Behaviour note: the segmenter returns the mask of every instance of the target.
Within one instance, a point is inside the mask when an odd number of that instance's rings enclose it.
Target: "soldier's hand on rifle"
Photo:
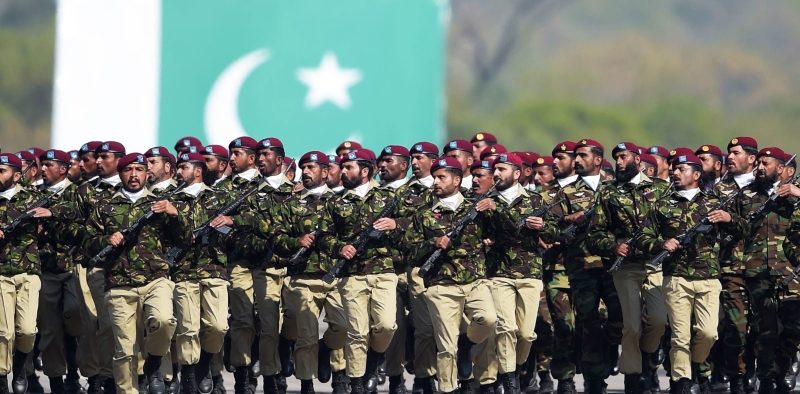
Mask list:
[[[315,241],[315,237],[314,234],[306,234],[298,238],[298,244],[302,247],[309,248],[313,245]]]
[[[110,236],[108,237],[107,242],[114,247],[118,247],[124,243],[124,237],[122,233],[120,232],[115,232]]]
[[[489,247],[493,245],[494,244],[494,240],[492,239],[490,239],[486,238],[488,239],[483,239],[482,242],[485,246]]]
[[[581,211],[566,216],[565,215],[564,220],[569,223],[581,223],[585,220],[584,217],[584,213],[585,212]]]
[[[800,197],[800,188],[793,184],[784,184],[779,187],[776,192],[779,197],[784,197],[791,196]]]
[[[440,237],[435,237],[434,239],[434,243],[437,248],[440,249],[444,250],[448,248],[450,244],[450,239],[447,235]]]
[[[489,210],[495,210],[496,208],[496,204],[494,200],[490,198],[486,198],[476,203],[475,207],[478,212],[481,212]]]
[[[376,230],[383,231],[390,231],[396,229],[397,225],[395,220],[391,218],[380,218],[374,222],[373,226]]]
[[[218,216],[213,219],[209,224],[211,227],[216,228],[224,226],[229,226],[229,227],[233,225],[233,221],[231,217],[229,216],[218,215]]]
[[[3,231],[1,229],[0,231],[0,239],[4,239],[5,235]]]
[[[663,245],[662,246],[663,249],[668,251],[668,252],[672,253],[676,251],[681,247],[680,243],[677,239],[673,238],[670,239],[666,241],[665,241]]]
[[[715,210],[708,214],[709,221],[712,223],[727,223],[731,222],[732,218],[728,212],[721,210]]]
[[[342,248],[339,253],[340,256],[347,260],[349,260],[356,256],[357,251],[355,247],[351,245],[348,244],[343,247]]]
[[[539,217],[530,216],[525,219],[525,224],[527,228],[534,230],[542,230],[544,227],[544,222],[543,218]]]
[[[41,207],[37,207],[27,212],[32,213],[34,218],[40,218],[53,217],[52,213],[49,209]]]
[[[173,204],[166,200],[161,200],[156,202],[151,206],[151,210],[156,213],[165,213],[170,216],[177,216],[178,214],[177,208]]]
[[[630,246],[626,243],[622,242],[624,243],[620,243],[616,246],[615,251],[616,255],[623,257],[627,257],[627,256],[630,251]]]

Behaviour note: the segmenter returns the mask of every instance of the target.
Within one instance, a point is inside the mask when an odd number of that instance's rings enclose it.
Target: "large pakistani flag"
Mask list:
[[[155,145],[171,146],[182,136],[195,135],[206,143],[226,144],[238,136],[249,135],[257,139],[272,136],[281,138],[291,154],[297,155],[312,149],[331,151],[342,139],[355,139],[375,149],[392,142],[407,146],[419,140],[443,140],[443,58],[448,10],[446,0],[235,0],[62,0],[58,2],[53,147],[72,150],[87,140],[120,140],[131,150],[142,150]]]

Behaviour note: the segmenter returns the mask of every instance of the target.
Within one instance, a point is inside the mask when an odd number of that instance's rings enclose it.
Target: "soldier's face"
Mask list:
[[[274,176],[281,172],[283,161],[283,157],[271,149],[261,149],[258,153],[258,168],[262,175],[267,176]]]
[[[620,151],[615,155],[616,169],[616,176],[623,181],[627,181],[635,177],[639,170],[639,156],[629,151]]]
[[[255,163],[255,155],[253,152],[243,148],[233,148],[231,151],[229,164],[233,172],[238,174],[247,170],[253,167]]]
[[[147,167],[148,182],[153,184],[167,180],[170,176],[167,170],[167,162],[161,157],[152,157],[147,159],[148,166]]]
[[[135,163],[127,166],[119,173],[123,187],[130,192],[138,192],[144,187],[147,180],[147,165]]]
[[[489,146],[485,141],[477,141],[472,143],[473,147],[473,160],[479,160],[480,156],[480,154],[485,148]]]
[[[750,171],[755,164],[755,155],[747,152],[742,147],[737,145],[730,148],[728,152],[727,165],[729,171],[734,175],[740,175]]]
[[[760,158],[755,172],[756,179],[765,183],[772,184],[776,182],[784,171],[785,166],[778,160],[774,158],[765,156]]]
[[[224,172],[227,165],[227,161],[221,160],[219,157],[211,155],[203,155],[208,171],[214,173],[218,177]]]
[[[434,179],[433,188],[434,195],[441,198],[452,196],[460,189],[461,177],[454,174],[444,169],[439,169],[432,174]]]
[[[577,174],[582,176],[595,175],[598,171],[599,166],[602,164],[602,157],[599,156],[592,152],[590,147],[581,147],[576,150],[576,155],[574,167]]]
[[[701,161],[703,167],[703,171],[710,173],[716,173],[715,174],[721,170],[721,161],[714,155],[706,153],[701,154],[697,156]]]
[[[51,160],[45,160],[42,164],[42,175],[44,183],[49,186],[53,185],[59,182],[65,178],[67,173],[67,169],[62,163]]]
[[[188,162],[185,162],[178,165],[176,173],[178,181],[184,181],[188,184],[198,183],[202,181],[202,169],[201,167]]]
[[[427,176],[430,174],[430,170],[432,166],[433,159],[426,154],[416,153],[412,155],[411,166],[414,177],[418,178],[422,178]]]
[[[470,154],[461,150],[449,150],[445,155],[449,157],[452,157],[458,160],[462,167],[462,171],[468,171],[470,167],[474,161],[474,157]]]
[[[79,162],[81,177],[84,179],[89,179],[93,177],[97,174],[97,158],[94,152],[89,152],[80,157]]]
[[[78,181],[81,177],[80,160],[78,159],[73,159],[70,163],[67,174],[68,179],[73,183]]]
[[[554,180],[554,175],[552,166],[539,165],[533,169],[534,173],[534,181],[535,185],[540,186],[548,184]]]
[[[655,177],[655,173],[656,167],[651,165],[647,163],[642,162],[640,168],[641,171],[647,176],[651,178]]]
[[[328,168],[328,175],[326,181],[328,187],[333,188],[338,187],[341,183],[341,167],[337,164],[332,164]]]
[[[24,174],[24,180],[29,183],[38,178],[40,170],[35,161],[30,161],[22,160],[23,165],[20,171]],[[28,167],[31,167],[29,171]]]
[[[364,181],[368,176],[368,170],[366,167],[362,168],[356,161],[349,161],[342,164],[341,177],[343,186],[348,189],[353,189],[365,183]]]
[[[685,164],[677,164],[672,171],[672,180],[676,187],[676,189],[682,190],[695,188],[699,186],[699,180],[702,172],[697,168],[691,165]]]
[[[96,162],[98,175],[102,177],[106,177],[111,176],[117,173],[118,156],[114,153],[110,152],[104,152],[99,154]]]
[[[505,190],[518,182],[521,173],[520,169],[514,166],[504,163],[499,163],[495,165],[493,176],[493,182],[500,182],[497,187],[498,190]]]
[[[15,168],[7,165],[0,165],[0,193],[14,187],[21,177],[21,172]]]
[[[321,166],[315,162],[308,162],[301,165],[302,173],[301,178],[303,185],[306,189],[313,189],[322,186],[324,182],[326,182],[328,175],[328,171],[327,166]]]
[[[658,166],[654,169],[654,173],[656,171],[660,174],[665,171],[668,172],[670,167],[668,162],[666,158],[657,155],[653,155],[656,161],[657,165]]]
[[[476,169],[472,171],[472,189],[473,193],[478,194],[482,194],[486,193],[490,189],[493,184],[493,175],[492,171],[485,169]]]
[[[781,173],[780,178],[781,181],[786,181],[790,179],[794,176],[796,171],[796,167],[788,166],[784,166],[784,171]]]
[[[392,155],[382,155],[378,163],[379,173],[382,181],[391,182],[401,179],[406,175],[408,168],[408,161],[400,157]]]
[[[560,179],[565,178],[571,176],[574,172],[574,158],[572,155],[565,153],[557,153],[554,157],[554,168],[555,172],[554,177]]]

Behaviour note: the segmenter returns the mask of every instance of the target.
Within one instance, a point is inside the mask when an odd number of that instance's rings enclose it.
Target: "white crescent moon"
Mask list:
[[[269,49],[263,48],[246,54],[229,65],[219,76],[213,85],[207,98],[204,110],[204,120],[206,139],[211,143],[221,144],[225,146],[234,139],[247,134],[239,120],[238,107],[239,93],[244,83],[251,73],[259,66],[269,60],[270,54]]]

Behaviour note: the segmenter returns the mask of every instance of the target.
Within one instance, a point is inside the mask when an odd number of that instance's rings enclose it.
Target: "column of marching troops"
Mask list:
[[[224,393],[222,370],[233,372],[235,393],[285,393],[288,375],[301,380],[301,393],[314,393],[314,381],[330,382],[334,394],[375,392],[387,375],[389,393],[406,394],[405,372],[414,374],[413,392],[575,393],[574,375],[582,373],[586,392],[604,393],[608,376],[624,373],[625,393],[659,393],[657,370],[662,365],[670,378],[670,392],[790,392],[794,387],[800,338],[800,286],[797,281],[800,216],[796,159],[778,147],[759,148],[754,137],[734,137],[725,152],[715,145],[670,150],[621,142],[609,152],[595,139],[559,142],[548,155],[508,151],[491,133],[479,132],[470,140],[453,140],[442,148],[425,141],[408,147],[389,145],[376,153],[347,140],[331,155],[312,150],[295,161],[287,158],[280,139],[240,137],[226,146],[204,145],[192,136],[177,141],[175,156],[165,146],[130,154],[118,141],[88,142],[75,151],[33,149],[0,155],[0,393],[42,392],[35,369],[47,375],[52,393]]]

